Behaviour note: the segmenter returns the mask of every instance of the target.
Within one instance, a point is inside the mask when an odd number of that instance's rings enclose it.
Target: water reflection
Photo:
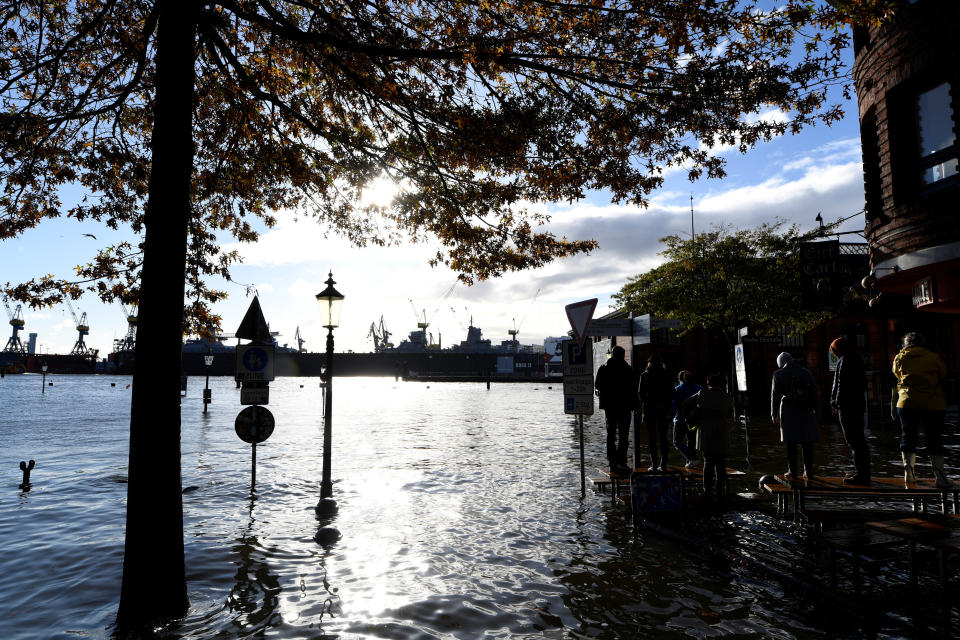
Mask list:
[[[253,514],[256,501],[256,493],[251,493],[249,508],[250,517],[247,525],[231,549],[232,553],[236,556],[234,562],[236,566],[235,584],[225,601],[226,608],[230,611],[232,623],[238,630],[243,630],[245,634],[277,625],[282,619],[278,611],[281,588],[277,575],[271,571],[267,550],[260,544],[258,537],[254,532],[256,520]]]

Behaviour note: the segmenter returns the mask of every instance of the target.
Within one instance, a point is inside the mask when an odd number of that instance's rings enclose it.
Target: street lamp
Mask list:
[[[42,372],[42,394],[45,394],[46,381],[45,380],[48,369],[48,364],[44,361],[41,366]]]
[[[332,390],[333,370],[332,366],[334,347],[333,329],[337,327],[344,296],[334,288],[335,282],[330,271],[325,290],[315,295],[320,307],[323,326],[328,329],[326,344],[326,362],[325,366],[326,378],[326,387],[324,415],[323,459],[321,490],[321,500],[317,507],[317,511],[325,513],[336,512],[336,502],[323,500],[332,498],[331,463],[332,435],[331,419],[332,411]]]
[[[203,397],[203,412],[206,413],[208,405],[212,400],[211,395],[212,395],[209,386],[209,369],[213,362],[214,357],[210,352],[210,346],[208,342],[208,352],[203,357],[206,369],[206,376],[205,387]]]

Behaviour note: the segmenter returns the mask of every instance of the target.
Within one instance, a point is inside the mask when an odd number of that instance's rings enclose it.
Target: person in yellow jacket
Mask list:
[[[924,346],[923,335],[916,333],[907,333],[903,339],[903,349],[894,357],[892,370],[898,381],[898,394],[897,411],[901,427],[901,440],[900,447],[904,469],[905,484],[910,484],[916,481],[915,469],[916,455],[920,429],[923,429],[927,453],[930,457],[938,488],[949,488],[954,484],[948,479],[944,470],[944,449],[942,438],[946,405],[946,398],[943,389],[943,381],[947,374],[946,365],[941,357]]]

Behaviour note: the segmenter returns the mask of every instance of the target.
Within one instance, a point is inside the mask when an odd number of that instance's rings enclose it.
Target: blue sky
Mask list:
[[[728,161],[726,179],[689,182],[682,171],[671,172],[647,209],[614,205],[599,192],[576,204],[550,206],[554,234],[599,240],[600,249],[586,255],[467,287],[457,284],[444,300],[457,275],[444,268],[431,268],[427,261],[436,250],[433,244],[355,250],[314,223],[279,214],[277,227],[263,233],[258,244],[239,246],[245,262],[232,268],[234,281],[254,285],[271,329],[280,332],[279,342],[292,344],[298,326],[310,351],[322,351],[325,332],[320,326],[315,298],[330,270],[346,298],[336,340],[337,350],[370,351],[369,326],[382,316],[396,343],[417,327],[415,313],[427,312],[430,332],[446,346],[463,340],[470,317],[494,343],[508,338],[507,332],[516,322],[522,344],[541,344],[545,337],[565,334],[569,329],[563,307],[568,303],[598,297],[597,316],[609,311],[611,297],[629,278],[659,264],[660,237],[674,233],[689,234],[691,193],[697,231],[722,223],[745,228],[779,217],[811,229],[819,211],[827,222],[858,213],[863,207],[862,167],[855,102],[845,104],[846,118],[832,127],[818,126],[762,144],[744,155],[732,149],[722,153]],[[20,281],[47,273],[70,278],[74,266],[91,260],[99,246],[125,238],[124,232],[61,218],[0,244],[0,281]],[[21,338],[34,331],[44,353],[67,353],[78,336],[66,306],[39,310],[24,309],[25,328]],[[88,315],[90,334],[85,341],[104,355],[127,330],[120,304],[105,305],[88,293],[73,306]],[[242,286],[215,282],[230,293],[230,298],[215,308],[224,318],[224,332],[234,332],[251,300]],[[843,230],[863,230],[862,213],[845,222]],[[763,117],[781,116],[772,111]]]

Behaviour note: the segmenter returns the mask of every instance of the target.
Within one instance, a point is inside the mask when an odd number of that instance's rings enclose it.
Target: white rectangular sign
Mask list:
[[[259,381],[272,381],[275,377],[275,345],[247,344],[236,347],[236,370],[235,379],[242,381],[250,380]]]
[[[565,414],[571,414],[592,415],[594,411],[593,396],[566,396],[565,394],[564,399],[565,405],[564,410]]]
[[[263,381],[245,381],[241,387],[240,402],[241,405],[265,405],[269,403],[269,388],[267,382]]]
[[[593,343],[586,339],[582,345],[573,340],[562,343],[563,357],[564,403],[564,413],[571,414],[592,415],[594,411],[593,366]],[[567,392],[569,380],[570,389],[576,393]]]
[[[632,327],[632,322],[630,318],[624,318],[604,319],[592,319],[586,335],[593,336],[627,336],[631,335]]]
[[[564,376],[563,381],[564,395],[593,395],[594,389],[594,380],[592,375],[588,376]]]
[[[738,391],[747,391],[747,383],[745,362],[744,355],[744,349],[742,344],[737,344],[735,347],[735,365]]]
[[[667,328],[676,330],[681,329],[681,324],[680,320],[673,319],[655,318],[651,317],[649,313],[633,318],[633,344],[637,345],[642,344],[650,344],[651,340],[651,330]]]

